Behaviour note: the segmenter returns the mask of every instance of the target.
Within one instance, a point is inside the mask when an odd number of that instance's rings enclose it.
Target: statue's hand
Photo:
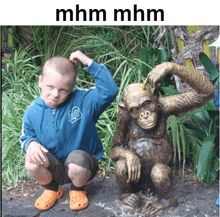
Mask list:
[[[175,63],[170,62],[166,62],[161,64],[153,68],[153,70],[149,73],[148,73],[147,77],[143,83],[144,87],[145,88],[148,82],[151,86],[151,87],[157,89],[160,85],[160,80],[166,75],[170,73],[172,73],[172,71],[174,67]]]
[[[141,164],[138,156],[137,156],[131,152],[130,152],[126,154],[126,160],[128,171],[128,179],[127,181],[128,183],[135,182],[135,183],[138,182],[139,179],[141,174]]]

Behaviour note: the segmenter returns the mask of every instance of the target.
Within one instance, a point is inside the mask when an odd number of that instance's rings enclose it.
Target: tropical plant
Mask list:
[[[219,138],[219,113],[216,109],[213,99],[201,108],[186,114],[182,119],[174,116],[169,116],[169,122],[168,131],[172,140],[173,144],[174,158],[174,169],[176,169],[176,160],[178,154],[179,168],[180,169],[183,160],[183,177],[184,175],[184,170],[186,159],[193,162],[194,168],[194,172],[200,180],[202,180],[205,185],[210,185],[214,181],[218,174],[219,166],[219,148],[218,144]],[[201,61],[213,80],[213,84],[218,85],[219,74],[217,70],[211,61],[206,54],[200,53],[200,57]]]
[[[21,132],[22,122],[22,118],[28,105],[35,99],[39,96],[39,89],[36,83],[36,74],[39,70],[39,66],[28,65],[28,61],[29,57],[26,56],[26,64],[19,65],[13,65],[13,60],[7,60],[6,64],[6,68],[2,68],[2,91],[3,89],[2,98],[2,163],[2,178],[3,182],[7,181],[11,185],[17,183],[18,179],[27,176],[27,175],[24,169],[24,154],[21,148],[18,140],[20,136]],[[19,73],[16,73],[17,69],[16,66],[20,68]]]
[[[216,110],[213,100],[204,106],[205,110],[203,112],[197,113],[197,116],[194,116],[194,118],[203,130],[206,136],[202,141],[201,149],[199,156],[199,161],[197,167],[197,175],[200,180],[202,180],[205,185],[210,185],[214,181],[218,174],[220,168],[219,163],[219,144],[218,146],[219,138],[219,111]],[[219,73],[218,71],[209,58],[205,53],[202,52],[198,55],[205,68],[211,77],[213,84],[219,88]]]

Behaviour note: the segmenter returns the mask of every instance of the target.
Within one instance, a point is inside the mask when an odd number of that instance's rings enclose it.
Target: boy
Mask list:
[[[85,209],[88,205],[88,200],[85,190],[83,186],[94,177],[98,169],[98,160],[102,158],[103,150],[102,144],[95,128],[95,124],[101,114],[110,104],[116,97],[118,90],[117,86],[107,68],[97,63],[79,51],[71,53],[70,59],[62,56],[55,56],[46,61],[42,73],[39,77],[39,86],[41,89],[41,95],[27,110],[24,116],[22,130],[22,134],[20,138],[21,145],[26,154],[25,163],[25,167],[32,178],[38,181],[45,189],[42,195],[36,200],[35,205],[36,209],[45,210],[49,209],[54,205],[55,201],[63,195],[60,185],[67,183],[72,183],[69,193],[70,197],[70,209],[75,210]],[[78,90],[72,91],[75,85],[77,71],[76,67],[80,60],[86,67],[85,69],[93,76],[97,86],[88,90]]]

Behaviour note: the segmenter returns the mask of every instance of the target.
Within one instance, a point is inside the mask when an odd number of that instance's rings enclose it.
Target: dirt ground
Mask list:
[[[17,186],[8,186],[5,182],[2,193],[10,195],[12,199],[19,198],[25,199],[33,196],[41,187],[41,185],[37,182],[27,177],[22,180],[19,180]],[[194,182],[195,183],[197,183],[202,182],[195,177],[190,175],[191,174],[193,170],[191,168],[187,168],[185,171],[184,177],[183,179],[182,171],[177,171],[175,177],[179,177],[182,178],[182,181],[190,180]],[[114,171],[108,171],[107,174],[102,171],[104,170],[100,170],[97,175],[97,177],[103,177],[105,176],[110,177],[114,177]]]
[[[4,188],[3,186],[2,193],[5,194],[9,194],[12,199],[19,198],[25,199],[31,197],[41,188],[42,188],[40,184],[37,182],[27,177],[21,180],[18,180],[18,184],[15,186],[10,186],[6,183],[4,183]],[[113,177],[114,175],[114,171],[107,171],[107,173],[102,170],[99,170],[97,177],[102,177],[106,176],[109,177]]]
[[[41,187],[41,185],[37,182],[28,178],[24,178],[26,179],[20,180],[18,181],[18,185],[16,186],[7,186],[7,185],[3,187],[3,192],[1,193],[5,194],[6,193],[10,195],[12,199],[18,198],[22,198],[24,199],[33,196],[34,193],[38,191]]]

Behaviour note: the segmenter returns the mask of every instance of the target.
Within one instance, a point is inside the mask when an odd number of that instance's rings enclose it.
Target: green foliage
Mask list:
[[[219,112],[215,108],[213,100],[212,100],[204,106],[205,111],[199,113],[192,118],[201,126],[206,136],[202,141],[202,144],[199,156],[199,161],[197,167],[197,175],[200,180],[202,180],[205,185],[210,185],[214,181],[218,174],[219,168]],[[213,85],[215,85],[219,88],[219,72],[205,53],[201,52],[199,55],[200,60],[211,77]]]
[[[214,180],[217,176],[217,170],[214,169],[215,164],[219,161],[218,150],[219,152],[218,144],[218,140],[219,116],[218,111],[214,110],[215,109],[213,100],[210,101],[210,102],[206,104],[203,108],[197,111],[198,112],[194,111],[191,115],[191,119],[193,122],[194,129],[190,131],[194,135],[200,140],[201,150],[200,148],[198,163],[196,164],[197,166],[197,175],[200,180],[203,180],[204,185],[210,185]]]
[[[168,120],[168,127],[167,131],[173,143],[174,161],[174,173],[176,169],[176,165],[179,161],[179,169],[181,166],[182,160],[183,158],[183,173],[186,161],[186,159],[188,163],[192,162],[194,167],[194,174],[196,174],[199,179],[203,181],[204,185],[210,185],[214,181],[218,174],[219,166],[219,112],[216,110],[213,99],[203,106],[203,107],[186,114],[182,119],[174,116],[170,116]],[[200,53],[201,62],[203,63],[207,71],[210,75],[212,79],[213,84],[217,84],[219,78],[219,74],[217,70],[214,66],[211,61],[204,53]],[[168,89],[163,88],[164,92]]]
[[[213,99],[203,107],[186,114],[184,118],[181,119],[175,116],[170,116],[168,120],[168,135],[172,138],[174,158],[174,173],[176,169],[176,164],[179,163],[179,169],[181,168],[181,164],[183,160],[183,173],[184,171],[185,164],[187,160],[189,164],[192,161],[194,168],[194,174],[197,170],[197,175],[200,180],[202,180],[205,185],[210,185],[214,180],[217,176],[217,172],[219,169],[219,158],[218,153],[219,149],[218,144],[219,116],[218,111],[212,109],[215,109]]]
[[[202,141],[202,145],[200,150],[198,166],[197,171],[197,175],[200,180],[203,180],[204,185],[208,185],[212,183],[216,177],[217,175],[217,171],[213,168],[214,164],[211,169],[211,164],[213,164],[212,159],[212,153],[214,138],[215,140],[216,135],[209,135]]]
[[[212,62],[209,58],[204,52],[200,52],[199,57],[200,60],[204,66],[206,70],[209,74],[210,75],[214,85],[216,85],[218,88],[219,90],[219,73],[218,71]]]
[[[15,57],[17,61],[13,59],[5,60],[2,62],[6,64],[6,67],[2,69],[2,92],[3,90],[2,99],[2,165],[2,176],[3,184],[6,180],[9,185],[13,185],[17,183],[18,179],[27,176],[26,172],[24,169],[24,158],[25,156],[21,148],[20,149],[19,139],[21,132],[22,122],[22,118],[28,106],[35,99],[39,96],[40,92],[37,86],[36,81],[36,77],[35,73],[38,73],[39,67],[29,63],[30,58],[26,55],[18,55],[21,53],[26,51],[15,51]],[[20,61],[22,56],[24,62]]]
[[[29,30],[30,32],[30,40],[31,40],[34,52],[41,55],[41,59],[39,60],[39,64],[44,64],[46,60],[50,58],[52,56],[59,55],[65,51],[69,45],[68,43],[69,41],[64,36],[64,31],[63,33],[64,27],[62,26],[34,26]]]

